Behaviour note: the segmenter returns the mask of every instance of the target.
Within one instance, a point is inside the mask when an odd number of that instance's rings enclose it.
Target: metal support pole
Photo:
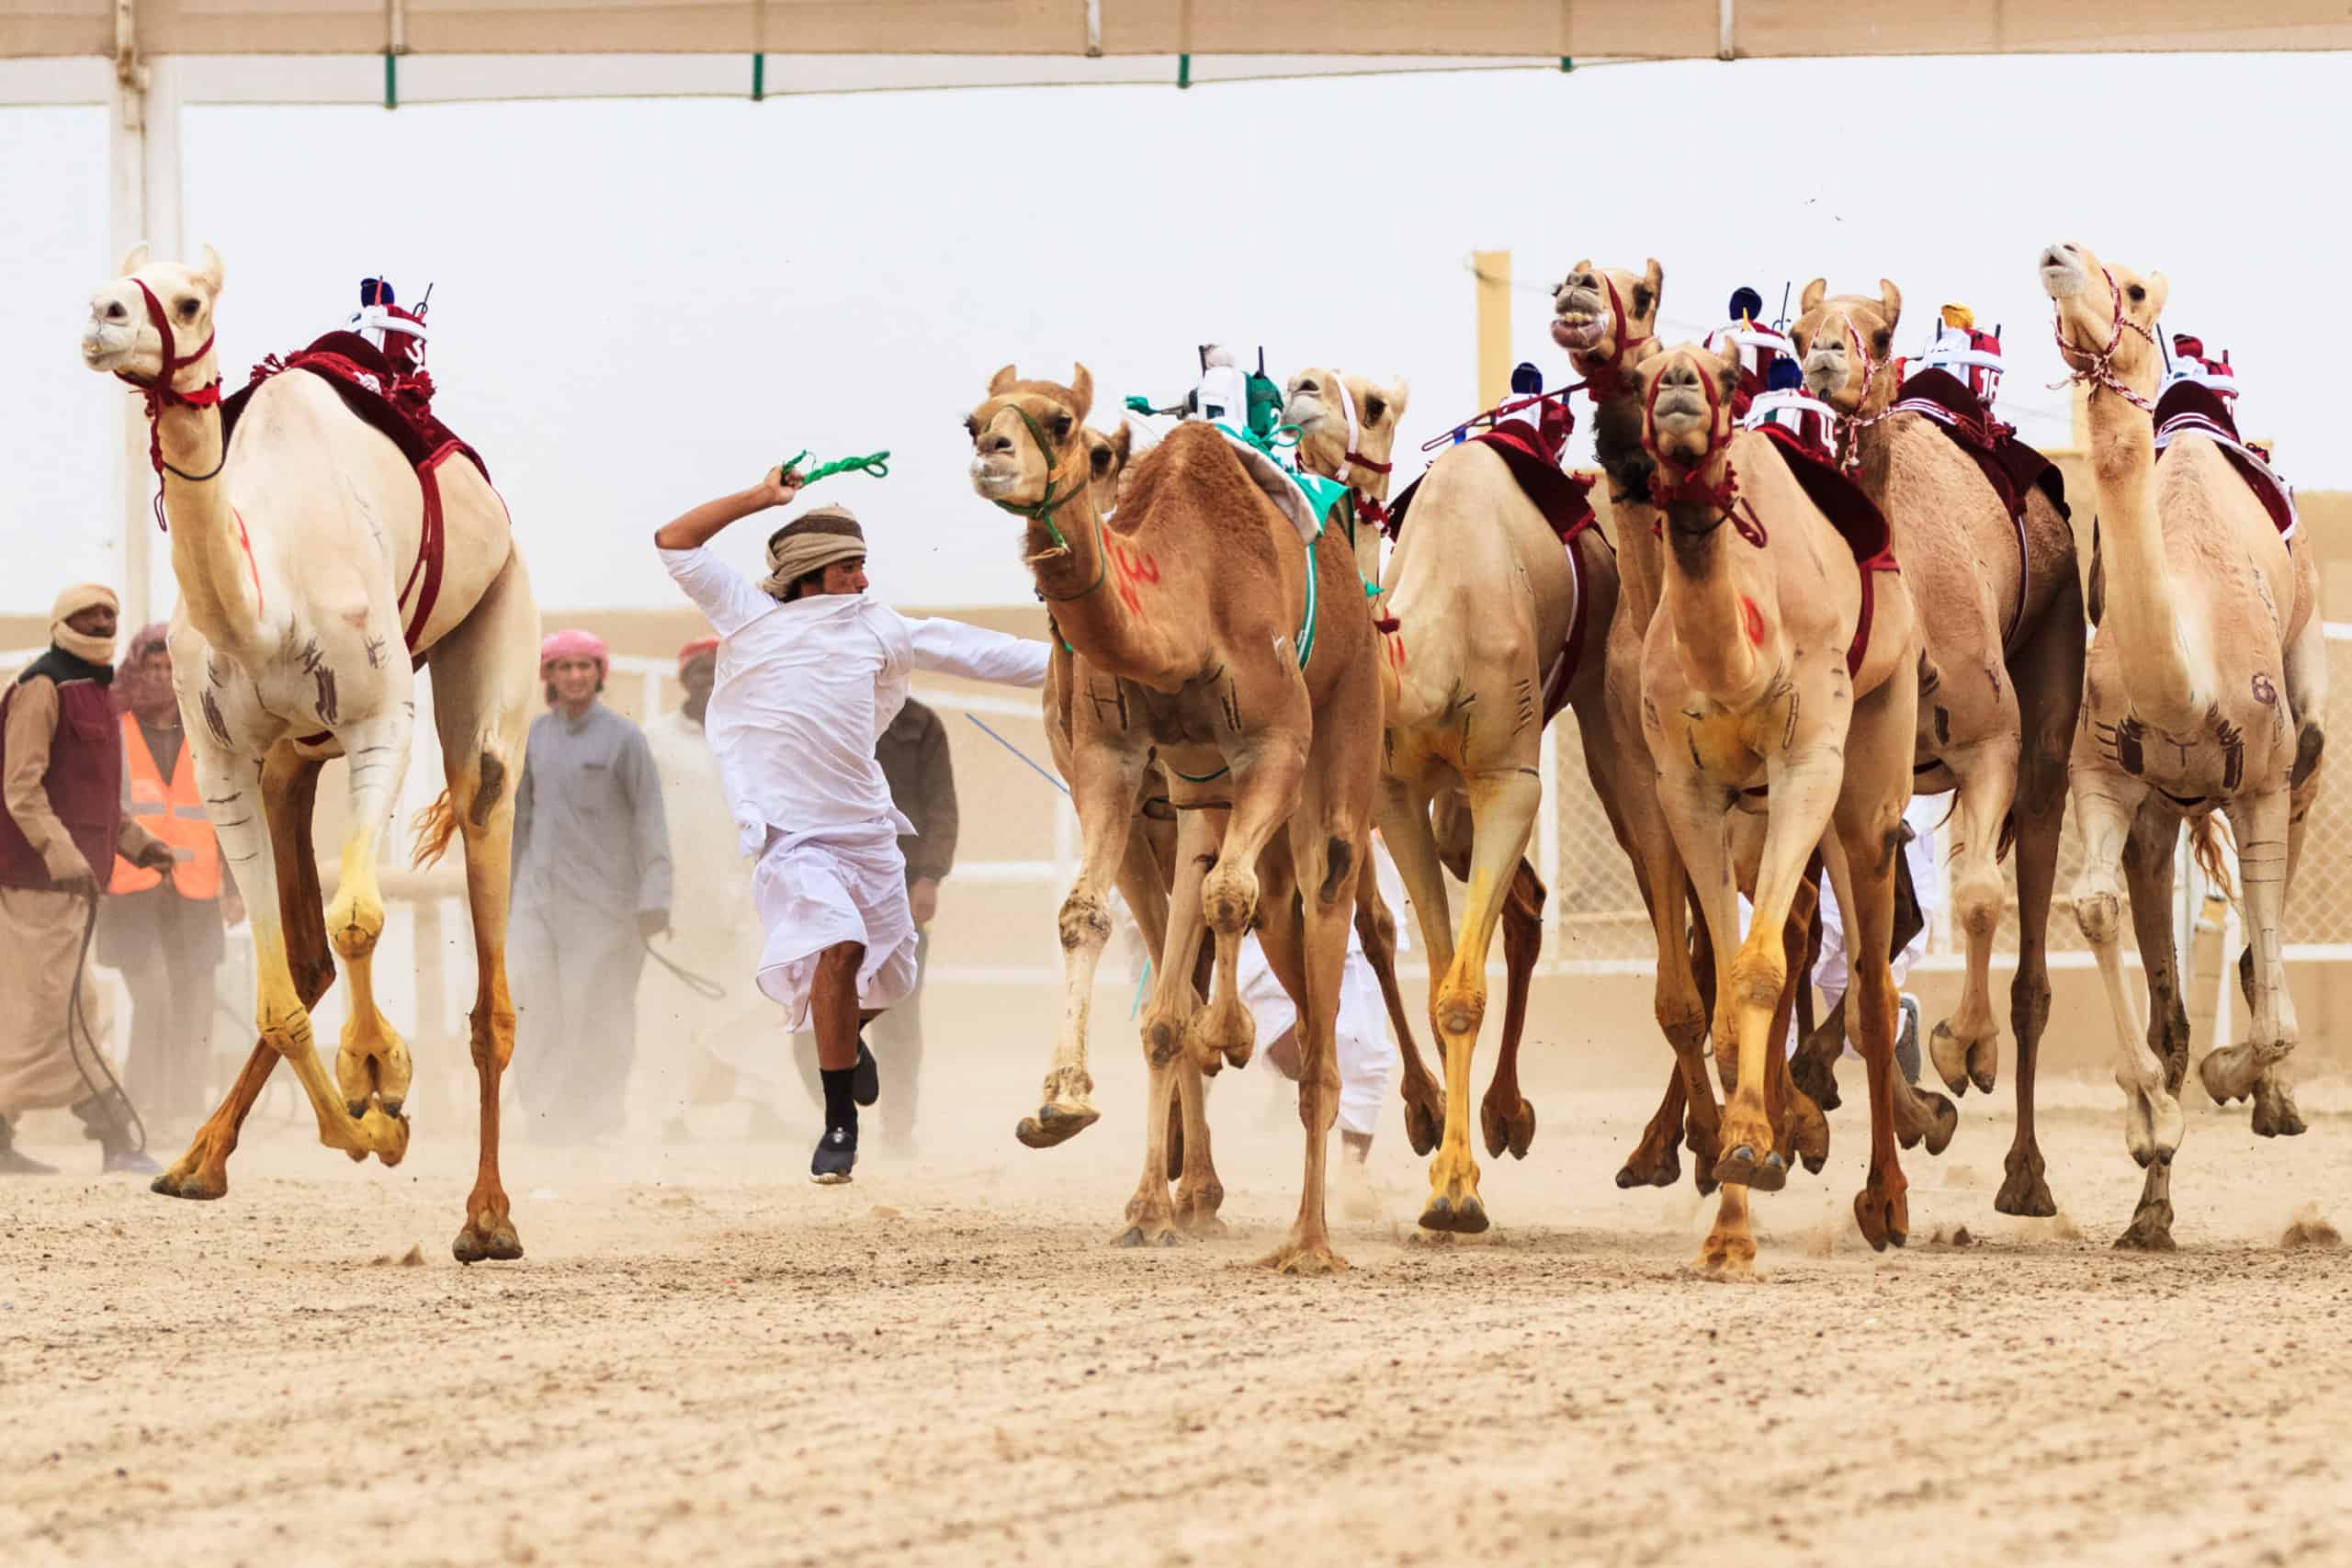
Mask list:
[[[116,68],[109,108],[109,252],[103,264],[108,274],[133,246],[149,241],[148,163],[149,71],[138,57],[133,0],[118,0],[116,10]],[[151,620],[148,433],[141,403],[126,396],[120,400],[120,438],[115,465],[119,530],[106,576],[118,586],[127,624],[134,628]]]
[[[1483,407],[1497,407],[1508,398],[1511,367],[1510,296],[1511,252],[1503,250],[1473,252],[1473,265],[1476,284],[1477,390]]]

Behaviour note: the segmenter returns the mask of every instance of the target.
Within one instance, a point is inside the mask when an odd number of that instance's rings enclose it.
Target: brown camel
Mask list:
[[[96,291],[81,344],[85,365],[148,389],[179,601],[170,633],[174,677],[209,811],[251,910],[258,964],[258,1043],[230,1094],[153,1190],[195,1200],[221,1197],[240,1128],[281,1055],[301,1079],[326,1145],[397,1165],[406,1151],[410,1054],[373,1001],[372,956],[385,920],[376,866],[379,838],[408,762],[414,712],[412,660],[429,660],[448,787],[433,837],[462,836],[479,972],[471,1048],[481,1089],[479,1174],[453,1250],[461,1262],[522,1256],[498,1170],[500,1079],[512,1054],[514,1017],[503,969],[513,806],[537,669],[538,616],[503,504],[472,462],[448,461],[436,468],[446,542],[429,609],[401,588],[425,563],[426,513],[418,473],[391,441],[357,417],[318,376],[289,370],[257,386],[232,442],[224,442],[212,334],[225,269],[209,247],[200,267],[149,263],[143,245],[124,259],[123,276]],[[334,756],[350,759],[350,807],[338,891],[324,911],[310,833],[319,771]],[[332,1083],[312,1045],[310,1011],[333,980],[338,953],[349,971],[353,1000]]]
[[[1255,1040],[1236,981],[1240,937],[1256,922],[1271,966],[1298,1005],[1305,1173],[1298,1217],[1268,1265],[1302,1273],[1345,1267],[1329,1245],[1324,1177],[1338,1086],[1333,1034],[1339,985],[1377,770],[1378,688],[1370,615],[1344,531],[1326,528],[1311,544],[1250,479],[1221,434],[1199,422],[1182,423],[1125,475],[1116,527],[1106,526],[1091,490],[1081,423],[1091,403],[1091,378],[1081,366],[1069,387],[1021,378],[1007,366],[969,419],[976,491],[1025,519],[1024,555],[1061,636],[1072,649],[1072,789],[1082,829],[1081,871],[1060,915],[1069,1001],[1035,1123],[1047,1132],[1094,1120],[1084,1066],[1084,1009],[1111,920],[1102,894],[1128,853],[1136,801],[1149,769],[1164,772],[1179,825],[1175,880],[1157,981],[1141,1029],[1149,1074],[1143,1170],[1121,1241],[1161,1245],[1205,1218],[1204,1075],[1250,1059]],[[1214,996],[1199,1007],[1191,980],[1204,923],[1216,938]],[[1185,1163],[1174,1202],[1167,1186],[1169,1106],[1181,1105]]]
[[[1909,797],[1919,634],[1907,590],[1883,562],[1884,524],[1822,509],[1840,502],[1836,475],[1802,476],[1773,435],[1738,430],[1730,415],[1739,358],[1687,345],[1650,357],[1634,373],[1642,400],[1645,449],[1656,463],[1651,501],[1664,513],[1663,597],[1645,649],[1642,712],[1663,807],[1717,952],[1734,954],[1715,988],[1715,1040],[1736,1048],[1735,1088],[1722,1117],[1721,1207],[1699,1259],[1710,1270],[1746,1272],[1754,1261],[1747,1190],[1784,1185],[1788,1165],[1779,1147],[1793,1089],[1774,1027],[1785,1019],[1792,911],[1817,845],[1855,937],[1854,1007],[1870,1081],[1871,1172],[1854,1206],[1861,1232],[1875,1248],[1906,1238],[1907,1206],[1895,1144],[1892,1061],[1896,1000],[1886,959],[1903,807]],[[1761,799],[1766,823],[1751,865],[1736,826]],[[1737,893],[1754,887],[1755,920],[1744,941],[1738,927]]]
[[[2201,858],[2218,866],[2210,814],[2223,811],[2234,835],[2249,947],[2250,1038],[2209,1053],[2199,1076],[2219,1103],[2252,1095],[2254,1131],[2271,1137],[2302,1133],[2286,1066],[2299,1032],[2283,961],[2283,910],[2319,778],[2327,669],[2311,550],[2282,529],[2211,430],[2175,434],[2158,463],[2153,413],[2160,367],[2154,335],[2168,291],[2165,277],[2106,263],[2080,244],[2054,244],[2039,253],[2040,278],[2055,303],[2058,344],[2076,380],[2086,382],[2099,524],[2095,573],[2104,597],[2072,760],[2072,798],[2086,856],[2075,897],[2075,916],[2097,957],[2115,1024],[2127,1147],[2146,1174],[2136,1213],[2118,1247],[2171,1248],[2170,1169],[2185,1127],[2177,1097],[2188,1063],[2188,1033],[2172,953],[2170,859],[2184,816],[2198,823]],[[2124,985],[2119,953],[2121,896],[2127,884],[2154,1011],[2144,1034]]]
[[[1890,360],[1903,300],[1894,284],[1882,279],[1879,294],[1828,297],[1822,278],[1805,287],[1792,333],[1810,390],[1849,421],[1849,467],[1885,517],[1922,622],[1925,647],[1914,773],[1917,793],[1956,792],[1950,882],[1952,916],[1967,941],[1967,983],[1957,1016],[1935,1027],[1931,1059],[1953,1093],[1994,1087],[1999,1039],[1989,990],[1992,947],[2007,896],[1997,859],[2015,834],[2021,934],[2010,1018],[2017,1043],[2017,1126],[1996,1209],[2014,1215],[2055,1213],[2033,1127],[2035,1063],[2050,1005],[2045,942],[2065,799],[2065,756],[2080,709],[2084,649],[2083,612],[2073,532],[2066,516],[2037,483],[2022,486],[2023,515],[2016,519],[1994,480],[1926,412],[1894,412],[1902,373]],[[1836,1104],[1833,1067],[1843,1032],[1823,1030],[1799,1056],[1797,1080],[1827,1104]]]
[[[1616,612],[1615,557],[1596,527],[1574,535],[1567,547],[1496,446],[1474,441],[1447,450],[1417,483],[1407,529],[1383,572],[1382,605],[1396,624],[1382,632],[1386,759],[1376,816],[1415,904],[1432,966],[1429,1014],[1448,1080],[1442,1092],[1429,1074],[1402,1015],[1397,1018],[1408,1132],[1422,1153],[1428,1134],[1442,1128],[1422,1226],[1474,1234],[1488,1226],[1468,1133],[1471,1062],[1486,1006],[1486,960],[1498,919],[1503,923],[1510,976],[1500,1059],[1480,1114],[1489,1155],[1523,1155],[1534,1132],[1535,1113],[1520,1089],[1517,1066],[1529,982],[1540,947],[1544,885],[1523,855],[1542,797],[1537,766],[1543,725],[1558,705],[1573,705],[1592,744],[1587,763],[1614,824],[1622,792],[1656,801],[1645,759],[1633,789],[1621,792],[1611,764],[1639,739],[1630,729],[1620,747],[1605,741],[1604,649]],[[1293,378],[1284,419],[1299,427],[1302,465],[1351,485],[1362,513],[1379,518],[1386,500],[1389,439],[1363,439],[1400,410],[1403,391],[1321,367]],[[1469,886],[1458,946],[1450,928],[1442,865]]]

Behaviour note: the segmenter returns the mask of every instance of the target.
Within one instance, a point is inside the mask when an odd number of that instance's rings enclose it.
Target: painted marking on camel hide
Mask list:
[[[305,642],[300,651],[300,660],[304,672],[311,676],[316,685],[316,708],[321,720],[332,726],[335,721],[339,711],[335,677],[331,666],[327,664],[316,638]]]
[[[1760,647],[1765,637],[1765,625],[1761,611],[1752,599],[1743,595],[1740,600],[1744,631],[1751,645]]]
[[[1140,588],[1147,585],[1157,585],[1160,580],[1160,573],[1152,556],[1147,551],[1114,543],[1110,546],[1112,563],[1117,577],[1116,591],[1122,602],[1131,613],[1143,614]]]
[[[225,749],[232,745],[223,715],[212,688],[209,686],[202,694],[200,705],[208,729],[217,742]]]

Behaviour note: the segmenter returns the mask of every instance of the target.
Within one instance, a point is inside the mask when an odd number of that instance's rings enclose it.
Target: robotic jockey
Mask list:
[[[1793,358],[1793,346],[1783,333],[1758,322],[1763,300],[1753,288],[1743,287],[1734,291],[1729,303],[1731,321],[1707,336],[1704,346],[1719,355],[1727,344],[1737,347],[1742,367],[1733,399],[1734,415],[1744,417],[1754,399],[1770,388],[1772,365]]]
[[[1769,388],[1753,400],[1742,423],[1750,430],[1775,423],[1796,435],[1800,443],[1827,461],[1834,460],[1837,415],[1835,409],[1804,390],[1804,371],[1793,359],[1782,357],[1770,366]]]
[[[2226,351],[2217,359],[2207,356],[2200,338],[2186,333],[2174,333],[2169,373],[2165,380],[2166,389],[2177,382],[2188,381],[2203,387],[2222,399],[2226,406],[2233,406],[2240,389]]]
[[[413,312],[397,305],[392,285],[386,278],[363,278],[360,287],[361,308],[350,318],[346,329],[368,339],[381,350],[398,378],[405,379],[424,373],[427,331],[424,317],[429,304],[422,300]]]
[[[1910,371],[1938,367],[1959,378],[1989,412],[1995,402],[2004,365],[1998,330],[1989,334],[1976,329],[1973,311],[1963,304],[1949,303],[1941,307],[1935,338],[1926,352],[1911,362]]]

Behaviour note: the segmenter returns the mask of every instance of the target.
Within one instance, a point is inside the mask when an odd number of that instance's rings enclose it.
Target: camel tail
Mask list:
[[[458,824],[449,791],[445,789],[435,802],[417,814],[411,826],[416,843],[412,857],[412,869],[421,870],[439,862],[458,831]]]
[[[2189,828],[2191,850],[2195,863],[2213,888],[2233,906],[2238,906],[2238,895],[2227,859],[2226,835],[2218,814],[2210,813],[2193,820]]]

